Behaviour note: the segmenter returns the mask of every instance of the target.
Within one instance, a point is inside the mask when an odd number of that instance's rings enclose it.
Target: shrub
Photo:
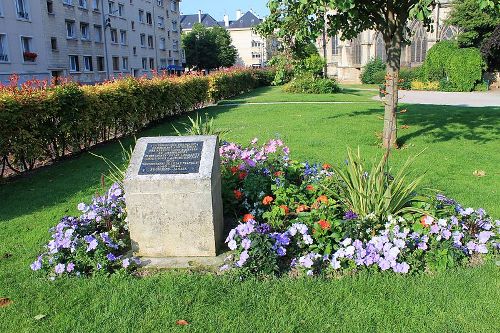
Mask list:
[[[324,59],[320,55],[316,53],[302,60],[298,61],[294,68],[294,76],[297,77],[306,76],[311,76],[315,78],[318,78],[323,76],[324,67],[326,63]]]
[[[486,68],[486,64],[479,50],[475,48],[466,48],[462,49],[459,49],[453,57],[449,61],[449,66],[447,72],[452,89],[458,91],[472,91],[477,83],[482,82],[482,74]]]
[[[424,90],[433,91],[440,90],[441,86],[441,83],[436,81],[431,82],[413,81],[411,83],[411,89],[414,90]]]
[[[207,103],[234,96],[270,82],[270,77],[274,76],[274,70],[230,69],[207,76],[189,75],[174,77],[159,74],[150,79],[129,77],[115,80],[92,86],[81,86],[70,82],[55,86],[35,80],[19,85],[14,76],[11,85],[0,86],[0,158],[7,162],[11,169],[19,173],[34,168],[38,162],[59,159],[65,155],[85,149],[100,142],[134,133],[151,123],[173,115],[185,113],[198,108]]]
[[[360,78],[362,83],[367,84],[379,84],[384,82],[385,80],[385,72],[382,82],[378,81],[379,79],[380,81],[380,76],[376,77],[377,81],[375,81],[374,74],[377,72],[385,71],[386,70],[386,66],[382,61],[380,58],[374,58],[369,61],[365,66],[362,71]]]
[[[284,86],[283,91],[290,93],[299,93],[322,94],[327,94],[336,93],[340,91],[340,89],[335,79],[319,78],[314,78],[311,76],[302,76],[304,77],[295,78],[290,82]]]
[[[424,80],[437,81],[447,77],[447,70],[450,60],[454,57],[456,53],[459,49],[457,43],[453,41],[441,41],[432,46],[427,53],[426,58],[423,65]]]
[[[383,84],[385,85],[386,72],[385,68],[384,70],[379,70],[375,71],[372,75],[372,80],[374,84]]]
[[[275,68],[275,75],[272,84],[277,86],[285,84],[292,79],[294,74],[293,71],[292,59],[282,54],[279,54],[272,57],[269,61],[269,65]]]

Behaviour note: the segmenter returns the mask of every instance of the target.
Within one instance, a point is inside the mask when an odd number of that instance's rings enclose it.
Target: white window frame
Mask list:
[[[78,6],[79,8],[88,9],[88,4],[87,0],[78,0]]]
[[[92,9],[95,11],[99,11],[100,9],[100,0],[92,0]]]
[[[4,12],[3,8],[2,1],[0,1],[0,17],[4,17]]]
[[[75,27],[75,21],[66,20],[65,22],[66,30],[66,38],[69,39],[74,39],[76,38]],[[69,32],[68,27],[69,27],[68,24],[71,24],[71,27],[72,35],[69,35],[68,32]]]
[[[29,2],[28,0],[13,0],[15,1],[16,15],[17,19],[20,20],[29,21],[30,19],[30,9]],[[20,6],[19,8],[20,1],[21,1],[23,6],[22,11],[21,10]]]
[[[147,38],[147,44],[148,48],[153,49],[154,49],[154,39],[152,35],[148,35]],[[150,42],[151,40],[151,44]]]
[[[69,59],[69,69],[70,73],[79,73],[80,71],[79,59],[78,55],[68,55]],[[73,68],[71,59],[76,59],[75,63],[75,67]]]
[[[112,44],[118,44],[118,33],[117,29],[113,28],[114,29],[110,29],[110,40]],[[113,33],[114,31],[114,35]]]
[[[127,31],[125,30],[120,30],[120,44],[123,45],[127,45]]]
[[[176,4],[176,0],[171,0],[171,4],[170,9],[172,12],[176,12],[176,6],[177,8]]]
[[[124,17],[125,15],[125,5],[121,3],[118,3],[118,11],[117,13],[119,17]]]
[[[159,41],[159,49],[162,50],[166,50],[166,39],[163,37],[161,37]]]
[[[145,14],[144,10],[140,9],[139,8],[138,15],[138,19],[140,23],[144,23],[144,14]]]
[[[121,66],[123,71],[128,71],[129,67],[128,57],[122,57],[122,66]]]
[[[160,29],[164,29],[165,27],[165,20],[163,16],[158,16],[158,23],[157,21],[158,26]]]
[[[89,55],[84,55],[83,58],[83,71],[86,72],[93,72],[93,57]],[[89,60],[90,58],[90,68],[87,67],[87,61],[85,60]]]
[[[141,60],[141,65],[143,70],[147,70],[148,64],[148,58],[143,57]]]
[[[144,48],[146,48],[147,44],[146,40],[146,36],[143,32],[141,35],[140,33],[140,46]]]
[[[116,11],[116,3],[113,1],[108,1],[108,14],[112,16],[114,16]]]
[[[0,62],[2,63],[6,63],[10,62],[9,55],[8,43],[7,38],[7,34],[3,33],[0,33],[0,45],[2,49],[3,54],[1,54],[2,56],[2,58],[0,58]]]
[[[63,5],[73,6],[73,0],[63,0]]]
[[[91,40],[90,29],[90,24],[85,22],[80,22],[80,29],[81,39],[85,41],[89,41]],[[86,25],[86,30],[87,34],[86,36],[82,33],[84,32],[83,29]]]
[[[161,7],[165,6],[164,5],[164,0],[157,0],[157,5]]]

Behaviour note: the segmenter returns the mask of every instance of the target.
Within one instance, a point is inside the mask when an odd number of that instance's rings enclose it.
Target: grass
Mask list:
[[[13,304],[0,310],[0,332],[88,332],[92,331],[169,332],[464,332],[497,331],[500,309],[500,269],[492,263],[478,268],[461,268],[437,274],[404,277],[387,274],[362,275],[336,280],[290,279],[238,282],[210,275],[168,272],[141,279],[130,277],[67,279],[51,282],[30,271],[28,267],[49,237],[47,230],[64,215],[76,213],[76,205],[81,201],[88,201],[95,192],[100,190],[100,174],[106,171],[106,164],[87,153],[42,169],[0,185],[0,297],[12,298]],[[377,133],[382,130],[382,105],[370,99],[374,92],[350,90],[346,93],[331,96],[297,95],[282,94],[278,88],[264,88],[225,103],[244,103],[240,105],[222,105],[201,110],[214,116],[217,127],[231,129],[228,139],[244,143],[257,136],[263,140],[279,135],[290,145],[293,157],[300,160],[342,163],[346,154],[346,146],[360,146],[363,155],[370,158],[383,154],[378,145]],[[399,165],[408,157],[427,149],[414,164],[417,175],[426,172],[425,185],[443,190],[468,206],[484,207],[496,217],[500,217],[499,178],[500,108],[475,108],[411,105],[399,118],[399,126],[408,125],[408,129],[400,129],[399,136],[404,148],[394,152],[391,158],[392,163]],[[354,104],[302,104],[244,105],[248,101],[257,102],[303,100],[319,100],[367,102]],[[141,135],[174,135],[172,124],[188,120],[181,117],[144,131]],[[94,149],[95,153],[105,155],[116,161],[120,158],[121,149],[116,142]],[[191,323],[187,328],[174,325],[177,319],[185,319]],[[484,170],[487,176],[479,178],[473,175],[474,170]],[[38,322],[33,318],[40,313],[47,316]]]

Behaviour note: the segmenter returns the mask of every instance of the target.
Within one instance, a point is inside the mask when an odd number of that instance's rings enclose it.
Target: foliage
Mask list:
[[[481,47],[481,52],[486,60],[490,70],[500,70],[500,56],[499,58],[500,50],[500,23],[492,33],[490,37],[484,41]]]
[[[19,86],[15,80],[9,85],[0,87],[0,157],[6,161],[13,170],[20,172],[31,169],[42,162],[49,160],[56,160],[68,154],[86,149],[98,143],[134,133],[152,123],[173,115],[182,114],[201,107],[205,103],[235,96],[264,84],[269,84],[274,71],[270,69],[228,69],[208,76],[190,75],[175,77],[159,74],[150,79],[129,77],[115,80],[92,86],[80,86],[75,83],[69,83],[53,86],[41,81],[31,81]]]
[[[362,83],[367,84],[381,84],[385,82],[385,75],[386,71],[385,71],[386,67],[380,58],[374,58],[369,61],[365,66],[362,71],[360,79]],[[380,79],[380,74],[377,76],[374,75],[378,72],[384,72],[381,82]]]
[[[228,31],[222,27],[208,28],[197,22],[193,27],[192,31],[182,36],[182,44],[186,54],[186,62],[187,66],[198,70],[207,69],[208,70],[221,67],[230,67],[235,64],[237,55],[237,50],[232,44],[231,38]]]
[[[269,65],[276,69],[275,76],[272,83],[274,85],[282,85],[288,82],[292,79],[293,75],[293,66],[291,63],[291,58],[283,54],[278,54],[274,56],[269,60]]]
[[[447,74],[447,68],[449,65],[449,63],[458,50],[458,46],[456,42],[450,41],[442,41],[437,43],[430,48],[427,53],[426,58],[422,67],[425,78],[425,80],[436,81],[446,78]]]
[[[117,184],[123,188],[123,181],[125,177],[126,171],[129,165],[130,160],[135,146],[135,137],[134,140],[134,144],[126,148],[120,140],[119,142],[121,149],[121,159],[120,163],[115,163],[110,159],[103,155],[98,155],[91,152],[89,153],[92,155],[99,158],[105,162],[108,167],[108,173],[103,176],[113,183]]]
[[[439,91],[441,86],[439,81],[429,81],[424,82],[416,80],[411,82],[411,89],[414,90],[434,91]]]
[[[495,28],[500,25],[500,12],[493,9],[489,9],[481,8],[480,4],[475,0],[456,0],[452,2],[452,7],[446,22],[448,24],[460,28],[461,32],[457,35],[457,40],[460,47],[471,47],[480,48],[490,37]]]
[[[316,53],[302,60],[297,61],[294,67],[294,77],[298,77],[306,75],[312,76],[314,78],[318,78],[323,76],[323,70],[326,62],[320,55]]]
[[[119,272],[130,271],[140,263],[139,259],[126,257],[126,253],[130,248],[130,242],[126,220],[125,202],[122,189],[115,183],[104,196],[95,197],[90,205],[82,203],[77,206],[83,215],[79,217],[64,217],[55,228],[51,229],[52,239],[46,246],[46,252],[40,255],[31,266],[32,271],[44,270],[52,280],[65,275],[82,276],[108,274]]]
[[[183,132],[181,132],[174,126],[175,131],[179,136],[186,135],[216,135],[222,140],[224,136],[230,131],[226,130],[220,130],[216,128],[213,122],[214,118],[208,116],[208,113],[205,113],[205,118],[200,117],[199,113],[197,113],[194,119],[188,116],[190,123],[184,123],[182,124],[184,128]]]
[[[372,168],[368,175],[359,155],[350,154],[345,167],[332,167],[327,164],[322,166],[296,162],[289,159],[288,153],[280,158],[283,144],[280,140],[272,140],[259,149],[255,139],[250,146],[245,148],[233,143],[227,143],[220,148],[225,187],[224,204],[230,204],[236,212],[240,212],[240,223],[229,232],[226,242],[232,251],[221,270],[235,269],[238,277],[295,274],[330,276],[364,270],[373,271],[390,271],[403,274],[425,271],[438,271],[466,264],[485,254],[498,252],[500,239],[500,221],[494,221],[481,209],[463,208],[453,200],[439,194],[435,197],[419,198],[415,193],[421,177],[407,182],[409,162],[392,178],[389,168],[386,174],[383,161]],[[274,156],[271,164],[265,157],[266,152]]]
[[[336,93],[340,91],[340,89],[335,79],[323,78],[315,78],[308,75],[303,76],[294,78],[293,80],[286,84],[283,88],[284,91],[290,93],[297,93],[320,94],[329,94]]]

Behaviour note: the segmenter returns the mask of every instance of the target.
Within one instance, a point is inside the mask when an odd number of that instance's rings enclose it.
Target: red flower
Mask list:
[[[264,197],[264,198],[262,202],[264,205],[268,205],[274,200],[272,196],[268,196]]]
[[[289,209],[288,206],[284,205],[281,205],[280,207],[283,211],[285,214],[286,215],[290,214],[289,213]]]
[[[331,168],[331,165],[326,163],[324,164],[323,164],[322,168],[325,170],[327,170]]]
[[[279,177],[283,175],[283,171],[278,171],[274,173],[274,176]]]
[[[243,217],[243,222],[245,222],[245,223],[251,220],[253,220],[256,218],[251,214],[245,214]]]
[[[317,202],[320,202],[326,204],[328,203],[328,197],[324,195],[322,195],[317,198]]]
[[[246,178],[247,174],[247,172],[245,171],[241,171],[238,176],[238,177],[240,180],[244,180]]]
[[[304,212],[304,211],[308,211],[310,208],[306,205],[299,205],[296,210],[297,213]]]
[[[239,200],[241,199],[243,195],[242,192],[236,189],[233,192],[236,199]]]
[[[329,230],[331,228],[331,224],[326,220],[320,220],[318,223],[320,227],[324,230]]]
[[[236,174],[238,171],[238,167],[234,166],[230,168],[230,169],[232,173],[232,174]]]
[[[306,190],[310,191],[314,191],[315,190],[314,186],[310,185],[307,185],[306,188]]]

